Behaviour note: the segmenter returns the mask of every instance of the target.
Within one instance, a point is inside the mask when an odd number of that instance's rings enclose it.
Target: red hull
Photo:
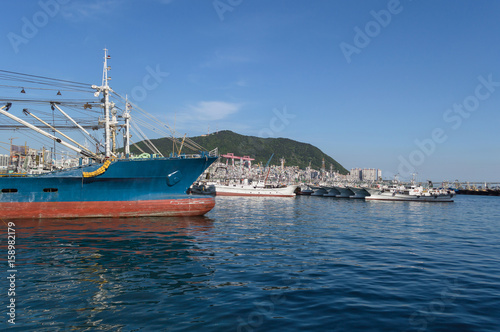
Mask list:
[[[294,197],[295,195],[285,195],[265,194],[253,194],[237,193],[217,192],[216,191],[216,196],[238,196],[257,197]]]
[[[0,203],[0,218],[5,219],[46,218],[78,218],[83,217],[87,218],[116,217],[133,217],[146,216],[150,217],[159,216],[173,217],[182,216],[198,216],[203,215],[211,210],[215,205],[215,199],[212,197],[202,197],[204,198],[142,201],[88,202],[32,202],[10,203]]]

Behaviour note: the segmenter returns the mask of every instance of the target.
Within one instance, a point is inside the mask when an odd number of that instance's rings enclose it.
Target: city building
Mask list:
[[[9,155],[0,155],[0,169],[7,169],[7,168],[9,164],[9,159],[10,159]]]
[[[352,168],[348,177],[349,181],[377,181],[381,179],[382,177],[382,171],[379,169],[368,169]]]

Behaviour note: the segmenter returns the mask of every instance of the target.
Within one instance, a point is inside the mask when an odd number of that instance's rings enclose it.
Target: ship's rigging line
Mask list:
[[[127,102],[132,105],[134,109],[140,113],[145,117],[150,119],[152,124],[153,123],[159,124],[166,128],[170,131],[170,135],[164,131],[159,131],[159,133],[172,140],[177,144],[181,144],[176,137],[177,133],[166,123],[164,123],[149,113],[133,103],[129,101]],[[190,139],[186,138],[184,143],[184,147],[185,146],[195,151],[201,151],[206,150],[202,146]],[[147,126],[157,129],[159,128],[151,125],[151,124],[144,121],[134,118],[134,121],[139,122],[144,126],[147,124]],[[113,94],[120,98],[124,102],[126,102],[126,99],[114,91]]]
[[[0,70],[0,80],[6,80],[15,82],[28,83],[44,86],[42,87],[37,87],[21,85],[0,85],[0,87],[7,88],[13,88],[27,90],[42,90],[86,92],[92,93],[93,91],[90,84],[66,80],[57,79],[44,76],[34,75],[4,70]],[[135,123],[139,124],[144,127],[170,139],[176,144],[181,144],[176,137],[176,132],[166,123],[164,123],[138,106],[128,101],[136,111],[146,118],[159,125],[159,126],[152,125],[150,122],[134,117],[132,124],[135,130],[143,140],[144,144],[153,152],[162,155],[160,152]],[[101,102],[97,101],[90,101],[87,99],[66,99],[59,101],[44,99],[26,99],[22,98],[14,99],[0,97],[0,101],[38,104],[57,103],[57,105],[64,106],[83,115],[90,115],[86,112],[91,112],[95,114],[101,114],[102,110],[94,110],[91,108],[101,108]],[[205,150],[202,146],[188,138],[185,138],[183,145],[188,148],[194,151]],[[62,126],[59,121],[64,120],[58,115],[58,123],[53,122],[54,127],[65,127],[65,129],[82,129],[77,127],[72,127]],[[114,95],[123,102],[127,100],[113,91]],[[85,107],[85,113],[81,111],[82,104],[90,107]],[[44,115],[50,117],[52,114],[45,112],[39,112]],[[79,119],[79,123],[90,121],[86,119]],[[5,127],[23,128],[9,124]],[[132,144],[141,151],[144,151],[135,143]],[[98,142],[93,136],[89,134],[92,139]],[[161,130],[162,127],[169,131]],[[123,116],[123,110],[116,108],[121,111]]]
[[[97,155],[96,155],[87,148],[60,131],[35,115],[27,110],[26,108],[25,110],[23,110],[24,113],[31,116],[42,123],[50,128],[55,132],[62,136],[77,146],[91,154],[94,158],[95,159],[97,159]]]
[[[2,70],[0,70],[0,79],[6,79],[4,80],[27,82],[42,85],[57,86],[61,86],[69,88],[79,89],[90,92],[94,92],[93,91],[90,84],[72,81],[66,80],[57,79],[44,76],[34,75],[17,72]]]
[[[51,145],[52,143],[52,141],[47,138],[43,136],[35,136],[31,131],[27,131],[22,134],[26,135],[29,138],[36,141],[42,141],[47,145]],[[51,151],[51,149],[46,149],[46,151],[56,155],[65,156],[63,155],[68,155],[68,151],[57,152],[55,151]],[[10,152],[10,148],[3,148],[5,149]],[[23,146],[25,145],[20,145]]]
[[[16,89],[22,89],[30,91],[28,90],[41,90],[46,91],[71,92],[75,91],[80,92],[89,92],[88,90],[78,89],[55,88],[45,88],[35,87],[23,85],[24,86],[4,85],[0,85],[0,87]]]
[[[8,111],[13,104],[9,103],[4,106],[0,107],[0,113],[12,119],[13,120],[18,122],[45,136],[50,138],[58,143],[83,155],[87,157],[93,157],[92,155],[85,151],[62,140],[51,134],[46,131],[42,130],[34,125],[29,123],[24,120],[19,118],[14,115],[9,113]]]
[[[143,153],[146,153],[141,147],[131,140],[130,141],[134,146],[135,147],[140,151]]]
[[[28,108],[31,111],[33,111],[43,119],[51,124],[56,127],[68,127],[70,120],[66,117],[58,112],[52,113],[54,112],[48,112],[37,109]],[[97,127],[95,124],[96,119],[90,118],[79,118],[74,120],[83,126],[92,127]],[[77,127],[72,127],[75,128]]]
[[[38,142],[43,142],[45,146],[46,145],[48,146],[52,145],[53,141],[43,136],[35,136],[33,132],[31,131],[23,131],[22,134],[28,137],[33,140],[37,141]]]
[[[6,123],[8,124],[0,125],[0,130],[28,130],[29,128],[13,123]],[[75,126],[63,125],[56,125],[55,127],[62,130],[62,129],[67,130],[75,130],[79,128]],[[93,129],[96,127],[94,126],[85,126],[85,125],[81,127],[83,127],[89,129]],[[44,129],[50,129],[50,128],[46,126],[40,125],[39,128]],[[34,122],[30,123],[34,125]]]
[[[155,126],[150,123],[138,118],[134,118],[134,121],[142,126],[147,128],[158,133],[159,134],[164,136],[170,139],[176,143],[176,144],[180,144],[176,137],[172,136],[168,133],[160,128],[159,128]],[[184,145],[194,151],[197,151],[204,150],[204,148],[200,146],[195,142],[186,138],[184,142]]]
[[[143,153],[146,153],[138,144],[130,139],[128,140],[139,150]],[[154,149],[153,151],[152,147],[148,146],[146,141],[144,139],[142,142],[150,151],[154,153]],[[130,130],[138,136],[140,136],[140,134],[136,132],[135,128],[133,127],[131,127]]]
[[[27,131],[22,133],[31,139],[37,141],[43,141],[44,144],[49,146],[52,145],[53,142],[47,138],[43,136],[35,136],[31,131]],[[68,151],[56,152],[58,151],[51,151],[52,149],[50,148],[51,149],[46,149],[46,151],[50,151],[51,154],[55,155],[62,156],[68,155]],[[10,151],[8,148],[7,151]]]
[[[175,137],[170,137],[169,133],[138,117],[132,122],[133,130],[138,136],[143,138],[143,143],[154,153],[162,155],[161,153],[140,129],[136,124],[136,123],[144,127],[167,137],[171,139],[175,139]],[[61,122],[67,123],[67,119],[58,114],[56,117],[58,121],[55,122],[55,127],[61,129],[67,129],[69,130],[80,129],[76,126],[72,126],[62,125]],[[30,129],[16,124],[12,125],[11,123],[4,121],[7,119],[3,118],[0,121],[8,124],[0,126],[0,130],[3,127],[18,129]],[[145,111],[136,106],[135,109],[147,118],[151,119],[158,123],[162,123],[160,121]],[[192,145],[185,141],[184,145],[193,150],[204,149],[195,143]],[[30,100],[22,99],[23,102],[29,101],[38,104],[45,104],[48,102],[44,100],[37,101],[35,100]],[[43,139],[45,143],[50,142],[47,138],[43,137],[35,138],[30,135],[28,136],[38,141]],[[53,113],[36,110],[38,112],[50,118]],[[143,153],[145,153],[143,149],[141,149],[139,145],[134,142],[131,143]],[[79,123],[90,123],[90,120],[79,119]],[[73,106],[69,106],[70,109],[83,113],[77,108]],[[96,126],[84,126],[88,128],[97,129]],[[90,135],[93,140],[100,144],[94,136]],[[40,127],[50,129],[50,127],[44,126]],[[163,124],[165,127],[170,129],[167,125]],[[46,122],[52,122],[53,119],[49,119],[51,120]],[[68,104],[66,103],[57,103],[60,104]],[[121,111],[121,110],[118,106],[117,109]]]
[[[52,105],[53,110],[56,109],[62,113],[65,117],[78,127],[78,129],[82,132],[87,136],[93,140],[97,143],[97,146],[102,146],[98,140],[94,137],[80,125],[72,118],[59,107],[54,102]]]
[[[96,142],[97,144],[102,145],[95,137],[91,135],[84,129],[82,131],[82,125],[74,122],[75,126],[68,126],[67,123],[70,120],[57,112],[56,115],[58,122],[54,121],[55,117],[52,116],[52,113],[35,110],[37,113],[41,113],[46,116],[45,121],[52,124],[44,124],[42,127],[35,122],[29,122],[32,124],[37,126],[38,128],[47,130],[51,129],[54,130],[51,125],[61,130],[63,129],[72,130],[77,129],[84,132],[87,136],[84,135],[85,138],[90,138]],[[27,127],[21,126],[15,122],[7,118],[2,117],[0,122],[8,124],[4,124],[0,125],[0,130],[5,129],[23,129],[23,133],[30,129]],[[95,121],[85,120],[80,119],[76,122],[82,123],[84,127],[91,129],[96,129]],[[94,123],[94,125],[89,125],[90,123]],[[63,121],[66,125],[62,125]],[[41,139],[34,139],[38,141]],[[29,112],[26,108],[25,110]],[[10,120],[12,122],[7,122]]]
[[[134,117],[131,123],[133,126],[137,123],[153,131],[159,132],[161,134],[170,139],[175,139],[172,130],[170,134],[166,133],[155,126],[137,117]],[[162,124],[162,122],[155,118],[150,114],[138,106],[124,98],[117,93],[113,91],[113,93],[116,97],[120,98],[123,102],[128,103],[138,112],[147,118],[148,118],[154,123],[158,123]],[[150,140],[146,138],[142,141],[153,151],[158,150]],[[146,137],[141,131],[141,135],[144,139]],[[149,142],[155,148],[153,148],[146,143]],[[127,107],[127,105],[124,106]],[[123,110],[122,113],[123,115]]]
[[[49,139],[43,135],[34,135],[34,133],[30,130],[17,130],[18,133],[26,136],[30,139],[37,142],[42,144],[43,146],[48,145],[46,146],[51,146],[53,142],[53,141]],[[50,125],[48,126],[37,126],[37,128],[43,129],[47,130],[52,131]],[[15,126],[15,130],[18,129],[30,129],[29,127],[21,126],[18,124],[19,125]],[[87,150],[91,155],[95,156],[96,155],[92,152],[88,151],[88,147],[83,147],[83,150]],[[5,122],[7,118],[1,117],[1,122]],[[62,129],[60,125],[58,129]],[[66,144],[60,143],[64,146]],[[84,153],[85,156],[88,153]],[[57,138],[58,137],[53,135],[53,136]],[[35,124],[30,124],[33,125]]]
[[[42,87],[24,86],[14,85],[0,85],[0,87],[15,88],[22,88],[22,93],[26,93],[26,90],[57,90],[59,95],[61,91],[71,91],[93,93],[93,90],[90,84],[66,80],[57,79],[44,76],[34,75],[17,72],[2,70],[0,70],[0,80],[6,80],[10,81],[34,84],[44,86]],[[71,109],[75,110],[75,106],[81,106],[84,102],[84,109],[92,109],[93,106],[100,106],[100,103],[93,101],[89,102],[89,100],[75,100],[65,99],[65,100],[53,102],[59,105],[64,105]],[[36,104],[45,104],[49,102],[53,105],[52,108],[54,112],[54,106],[52,100],[34,99],[24,99],[20,98],[17,100],[7,100],[10,102],[14,101],[18,102]],[[74,120],[61,111],[67,118],[62,119],[67,123],[68,120],[72,121],[75,125],[75,129],[78,129],[94,140],[99,144],[99,142]],[[61,127],[60,122],[56,124],[54,115],[43,111],[43,114],[49,117],[52,116],[51,122],[54,127]],[[89,111],[93,113],[101,113],[91,110]],[[51,126],[45,123],[44,123],[47,128]],[[79,120],[77,121],[81,123],[85,121]],[[60,116],[58,115],[58,120],[60,120]],[[78,110],[81,115],[83,113]],[[41,118],[39,121],[43,121]]]
[[[44,105],[52,103],[56,103],[63,106],[68,107],[82,107],[82,105],[89,105],[93,107],[99,107],[101,102],[95,101],[89,102],[89,99],[64,99],[60,100],[48,99],[32,99],[22,98],[16,99],[12,98],[0,97],[0,102],[22,103],[31,104],[39,104]],[[89,111],[95,113],[99,113],[101,112],[91,110],[93,111]]]
[[[143,137],[144,141],[144,143],[154,152],[152,153],[156,153],[163,157],[163,156],[161,153],[151,141],[146,136],[138,126],[133,122],[132,123],[132,128],[133,128]]]

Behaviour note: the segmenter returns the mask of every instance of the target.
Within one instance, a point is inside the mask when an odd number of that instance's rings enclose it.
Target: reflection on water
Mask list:
[[[28,220],[16,221],[18,275],[16,300],[19,305],[14,330],[55,331],[63,330],[90,331],[97,330],[130,331],[198,330],[209,331],[340,330],[422,331],[427,330],[499,331],[500,301],[500,199],[496,197],[457,197],[455,203],[437,204],[417,202],[369,202],[316,197],[268,198],[216,197],[216,207],[204,217],[186,218],[77,219],[73,220]]]
[[[205,217],[183,218],[143,218],[109,219],[41,220],[16,220],[18,239],[19,300],[21,309],[19,313],[24,325],[41,325],[51,327],[79,328],[96,326],[107,329],[120,328],[120,323],[129,319],[128,307],[156,305],[164,302],[169,297],[195,291],[202,282],[210,279],[211,271],[192,258],[200,249],[197,242],[199,237],[203,240],[209,238],[213,221]],[[65,326],[67,321],[71,322],[70,326]]]

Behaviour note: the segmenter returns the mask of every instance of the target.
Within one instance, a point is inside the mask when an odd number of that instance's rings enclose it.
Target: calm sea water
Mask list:
[[[315,197],[278,198],[217,198],[217,207],[203,218],[159,218],[16,221],[16,325],[7,324],[7,280],[1,277],[2,325],[20,331],[171,331],[184,330],[209,331],[500,331],[500,197],[457,196],[455,203],[373,202]],[[1,238],[3,275],[7,275],[6,246],[7,235],[5,230]]]

